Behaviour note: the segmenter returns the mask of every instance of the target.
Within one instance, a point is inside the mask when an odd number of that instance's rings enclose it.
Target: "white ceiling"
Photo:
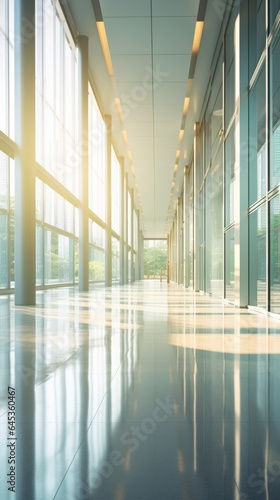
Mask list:
[[[116,89],[122,106],[124,126],[128,136],[128,147],[131,152],[143,212],[145,237],[165,237],[165,224],[178,142],[190,63],[195,25],[197,19],[198,1],[177,0],[172,2],[168,0],[117,0],[99,0],[108,39],[113,66]]]
[[[129,185],[134,188],[134,199],[137,207],[141,209],[141,225],[145,238],[162,238],[166,236],[174,214],[174,207],[181,188],[184,166],[189,161],[193,142],[193,124],[199,120],[204,97],[212,70],[211,64],[223,14],[215,8],[215,2],[209,2],[205,16],[205,23],[201,47],[199,52],[190,97],[190,105],[185,126],[185,134],[183,142],[179,145],[179,133],[181,126],[184,101],[186,95],[195,25],[198,13],[199,0],[99,0],[100,7],[106,30],[114,71],[114,78],[109,78],[96,27],[94,9],[98,0],[68,0],[68,6],[76,33],[89,36],[89,55],[90,71],[96,94],[103,113],[112,115],[114,143],[120,156],[124,156],[126,170],[129,175]],[[176,153],[180,147],[181,152],[178,171],[175,180],[175,186],[171,193]],[[120,122],[114,103],[116,96],[121,100],[123,115],[123,123]],[[135,170],[135,179],[131,172],[128,150],[130,149]],[[128,146],[126,145],[121,132],[122,128],[126,130],[128,138]],[[152,89],[151,67],[155,70],[154,84]],[[140,194],[141,206],[138,200],[138,191]],[[168,228],[165,224],[168,215]]]

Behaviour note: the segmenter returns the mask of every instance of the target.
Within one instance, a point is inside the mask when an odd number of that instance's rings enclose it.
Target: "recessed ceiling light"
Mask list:
[[[184,101],[183,115],[186,115],[187,113],[190,101],[190,98],[188,97],[186,97]]]
[[[114,76],[113,64],[112,63],[109,46],[106,31],[105,26],[103,21],[99,21],[96,23],[102,48],[107,69],[110,77]]]
[[[128,139],[127,132],[124,130],[123,129],[122,133],[124,140],[126,144],[127,146],[128,144]]]
[[[179,135],[179,141],[180,143],[183,139],[184,135],[184,131],[185,130],[181,129]]]
[[[201,41],[204,24],[204,22],[202,21],[197,21],[196,23],[194,37],[193,42],[192,53],[197,53],[199,50],[200,45]]]

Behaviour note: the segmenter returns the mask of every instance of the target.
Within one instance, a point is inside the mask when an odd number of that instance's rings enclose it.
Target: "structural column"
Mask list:
[[[35,34],[27,36],[26,29],[27,22],[33,27],[35,15],[35,0],[15,0],[14,14],[15,18],[15,37],[17,41],[15,49],[15,141],[17,145],[15,157],[15,305],[34,305],[36,301],[35,295],[36,279],[36,248],[35,225],[35,180],[36,176],[35,165]]]
[[[199,195],[199,186],[197,182],[200,160],[200,124],[195,122],[194,129],[194,156],[193,175],[194,187],[193,216],[193,237],[194,241],[193,248],[194,255],[193,282],[194,280],[193,287],[195,291],[199,291],[200,286],[199,285],[199,240],[198,236],[199,218],[203,217],[202,208],[198,205]]]
[[[137,244],[135,249],[136,251],[135,259],[134,274],[134,279],[135,281],[139,280],[139,229],[138,231],[139,225],[139,210],[137,210],[135,211],[136,215],[137,227],[134,227],[134,233],[136,234]]]
[[[120,160],[121,178],[121,191],[120,196],[121,204],[120,233],[120,283],[122,286],[125,282],[125,247],[124,249],[125,243],[125,200],[124,179],[124,175],[125,177],[124,168],[124,158],[120,156],[119,162]]]
[[[111,173],[111,157],[112,135],[112,120],[111,115],[106,115],[105,118],[106,127],[107,131],[106,136],[106,193],[105,195],[106,199],[105,203],[106,209],[106,227],[105,250],[105,286],[112,286],[112,229],[111,231],[112,223],[112,196]]]
[[[140,227],[140,210],[138,210],[137,213],[137,220],[138,224],[137,231],[137,244],[138,242],[137,249],[138,247],[137,256],[137,273],[136,278],[137,280],[141,280],[142,278],[142,235]]]
[[[80,204],[79,245],[79,291],[88,291],[89,287],[89,273],[88,250],[89,245],[88,228],[88,38],[85,36],[78,36],[78,118],[79,140],[80,176]]]
[[[184,275],[183,282],[185,287],[187,288],[189,284],[188,281],[188,235],[187,214],[187,208],[188,210],[187,203],[188,203],[187,196],[187,176],[188,168],[186,165],[184,168],[184,203],[183,210],[184,232],[184,239],[183,248],[184,258],[183,256],[184,264]]]
[[[130,261],[131,270],[130,268],[131,283],[134,282],[135,278],[134,273],[135,273],[134,264],[134,190],[132,189],[130,190],[131,198],[131,212],[129,215],[131,219],[131,263]]]
[[[128,175],[126,172],[125,177],[125,182],[124,203],[124,222],[125,220],[124,227],[124,237],[125,241],[124,246],[124,261],[125,279],[125,283],[128,283]]]

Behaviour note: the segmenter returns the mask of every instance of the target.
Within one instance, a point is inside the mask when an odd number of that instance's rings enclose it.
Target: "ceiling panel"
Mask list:
[[[150,18],[150,0],[99,0],[106,29],[114,70],[113,84],[122,105],[123,121],[120,127],[125,128],[128,138],[127,150],[131,151],[137,185],[140,194],[146,231],[143,235],[162,236],[168,209],[176,152],[179,146],[179,132],[181,127],[182,115],[186,93],[195,24],[197,15],[198,1],[182,0],[152,0],[153,19]],[[130,162],[127,155],[125,161],[130,173]],[[133,187],[134,179],[129,174],[130,184]]]
[[[146,16],[150,17],[150,0],[115,0],[100,0],[100,4],[103,16],[103,17],[139,17]]]
[[[176,153],[178,146],[178,137],[175,136],[175,131],[173,136],[167,137],[161,138],[163,137],[155,138],[155,157],[158,158],[163,158],[161,157],[168,158],[173,157],[175,160]]]
[[[191,54],[193,37],[196,18],[194,17],[175,17],[171,18],[161,17],[153,19],[153,48],[154,54]]]
[[[186,83],[188,76],[190,61],[190,55],[186,54],[180,55],[175,54],[171,55],[154,55],[154,66],[156,70],[162,77],[165,82],[182,82]]]
[[[167,0],[153,0],[152,4],[153,8],[153,16],[165,16],[169,17],[174,16],[197,16],[197,12],[198,8],[199,0],[190,0],[192,1],[180,0],[173,1]]]
[[[138,137],[131,137],[131,139],[129,139],[129,145],[131,149],[132,152],[133,150],[133,156],[136,158],[148,158],[152,159],[153,157],[153,151],[154,149],[153,142],[152,138],[150,138],[143,143],[143,141],[140,141]]]
[[[151,121],[145,123],[141,122],[127,123],[126,129],[127,131],[128,137],[129,139],[133,137],[135,138],[137,135],[141,141],[144,147],[145,147],[145,141],[146,140],[142,141],[142,138],[147,138],[151,141],[153,141],[153,124]],[[148,145],[149,141],[147,141]]]
[[[114,70],[115,76],[118,82],[137,82],[137,84],[141,83],[147,91],[149,89],[149,83],[151,80],[151,54],[139,55],[127,55],[122,55],[114,54]]]
[[[155,136],[160,137],[168,137],[168,138],[172,137],[172,141],[174,139],[173,134],[174,134],[174,130],[178,130],[179,131],[181,123],[180,117],[179,116],[179,120],[175,122],[170,122],[172,121],[167,120],[164,122],[157,122],[155,125]]]
[[[105,18],[105,24],[111,55],[118,54],[151,54],[151,24],[149,18],[135,18]]]
[[[152,104],[139,104],[133,108],[130,108],[130,112],[126,118],[125,116],[125,122],[128,123],[139,122],[137,123],[144,122],[148,122],[152,121],[153,115],[153,111]]]
[[[142,157],[140,165],[139,163],[138,166],[139,173],[143,174],[141,176],[145,174],[145,175],[149,174],[148,175],[154,170],[153,158],[151,158],[143,159]]]
[[[117,82],[117,87],[122,106],[132,110],[136,109],[139,105],[145,105],[149,104],[152,105],[152,92],[147,91],[143,86],[142,80],[138,82]]]
[[[186,89],[186,83],[182,82],[167,83],[163,82],[155,89],[154,97],[155,103],[157,107],[160,105],[164,111],[164,104],[171,104],[176,103],[181,105],[181,113],[182,111],[182,107],[184,100]]]
[[[169,120],[175,123],[179,116],[181,118],[183,110],[185,93],[180,99],[179,97],[176,103],[175,102],[171,103],[165,103],[164,107],[163,105],[157,103],[157,99],[154,105],[154,116],[155,122],[164,122],[168,120]]]

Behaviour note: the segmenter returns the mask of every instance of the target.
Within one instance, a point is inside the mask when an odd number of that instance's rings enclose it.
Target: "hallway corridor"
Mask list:
[[[0,420],[1,442],[0,498],[23,500],[190,500],[278,500],[280,489],[280,325],[279,320],[235,308],[211,297],[193,293],[176,285],[143,280],[130,286],[106,288],[96,287],[83,294],[72,288],[37,292],[37,307],[14,307],[14,296],[0,296],[0,361],[1,365],[0,392]],[[16,493],[8,492],[7,475],[10,471],[8,437],[8,386],[15,389],[16,439],[15,451]]]

